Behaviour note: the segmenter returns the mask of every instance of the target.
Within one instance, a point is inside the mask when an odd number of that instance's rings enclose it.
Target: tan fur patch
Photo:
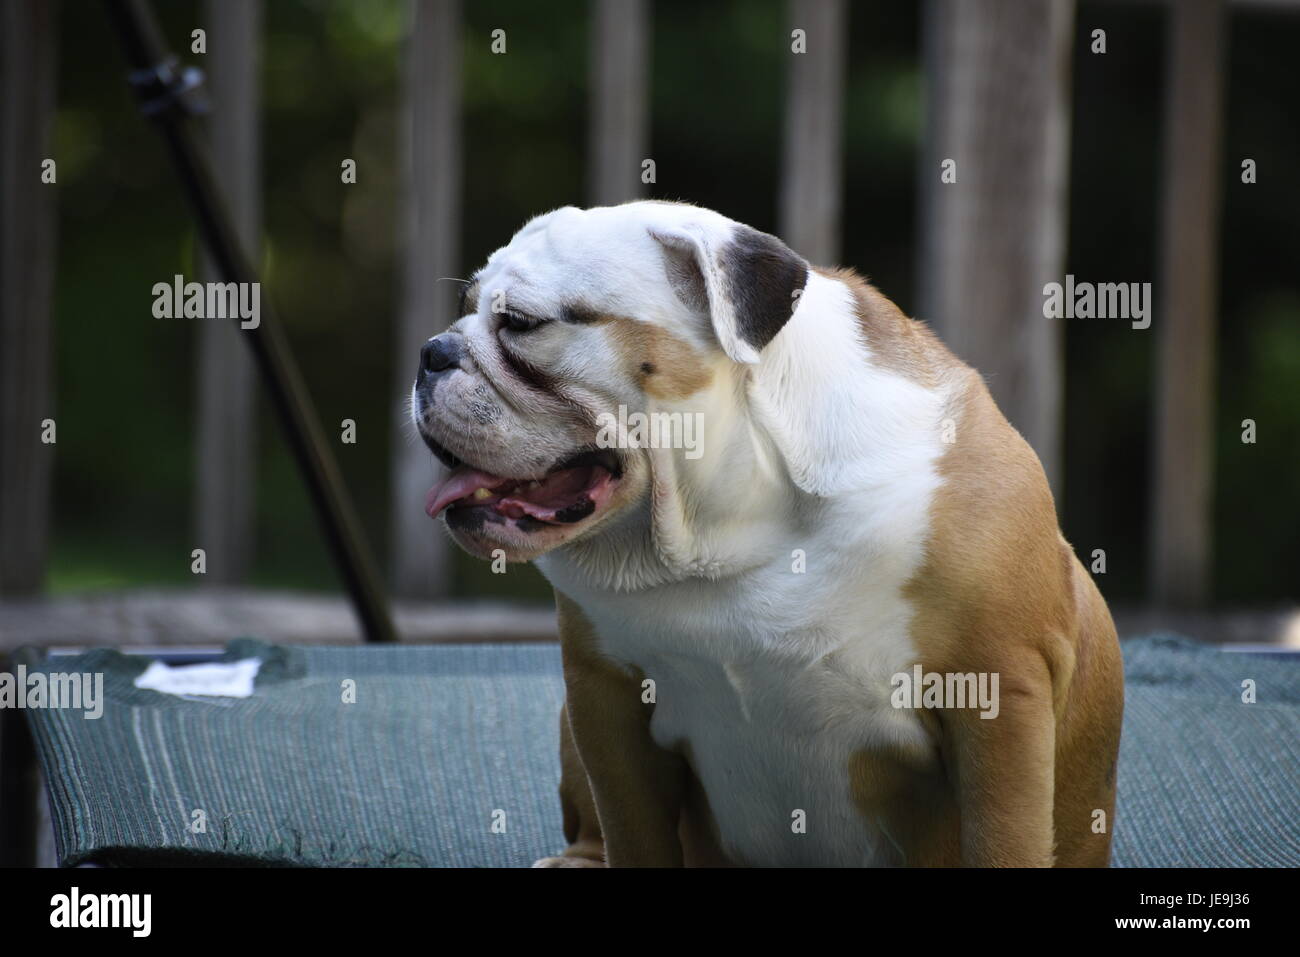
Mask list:
[[[919,774],[905,762],[892,755],[874,750],[856,752],[851,756],[848,767],[850,792],[859,811],[882,830],[899,856],[899,864],[909,867],[953,867],[961,864],[960,813],[955,795],[943,775]]]
[[[945,765],[961,810],[961,852],[965,863],[1010,864],[1104,865],[1108,859],[1115,790],[1114,771],[1122,707],[1122,670],[1114,627],[1101,595],[1059,532],[1054,503],[1036,455],[1000,413],[978,374],[951,360],[953,397],[947,412],[955,424],[955,440],[937,466],[944,481],[933,502],[926,562],[905,590],[916,611],[911,631],[926,672],[998,672],[1002,712],[988,721],[972,710],[940,712]],[[1105,811],[1106,833],[1092,833],[1093,811]]]
[[[610,317],[608,328],[611,338],[622,358],[625,368],[647,395],[662,399],[683,399],[703,389],[711,382],[713,373],[698,352],[689,344],[656,325],[625,318]]]

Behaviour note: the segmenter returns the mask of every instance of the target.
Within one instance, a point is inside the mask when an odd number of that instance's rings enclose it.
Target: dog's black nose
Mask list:
[[[464,354],[463,338],[458,334],[449,332],[429,339],[421,349],[421,371],[425,374],[435,374],[458,366]]]

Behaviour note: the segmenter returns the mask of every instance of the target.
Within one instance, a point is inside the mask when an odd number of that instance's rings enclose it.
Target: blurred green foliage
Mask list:
[[[129,99],[120,58],[98,5],[65,3],[61,31],[59,109],[54,148],[60,164],[60,223],[56,305],[58,449],[51,590],[190,582],[195,323],[151,318],[151,284],[192,269],[195,237],[161,144]],[[415,360],[394,362],[392,328],[400,285],[398,135],[406,4],[397,0],[278,0],[267,3],[262,74],[266,293],[275,300],[325,424],[355,418],[360,441],[337,451],[377,555],[386,556],[389,445]],[[1300,536],[1296,473],[1300,443],[1300,185],[1293,173],[1300,146],[1300,86],[1293,81],[1300,18],[1249,9],[1233,11],[1224,171],[1216,497],[1217,595],[1224,603],[1296,599]],[[588,5],[477,0],[465,4],[463,273],[468,273],[536,212],[585,199]],[[653,5],[652,155],[657,165],[656,196],[689,200],[775,231],[786,36],[784,4],[776,0],[710,3],[658,0]],[[1164,34],[1157,5],[1081,3],[1075,47],[1068,270],[1083,278],[1155,281]],[[1065,529],[1080,553],[1106,548],[1110,572],[1101,583],[1110,598],[1137,598],[1144,590],[1154,332],[1135,335],[1124,323],[1067,323]],[[845,144],[844,264],[857,267],[909,312],[914,308],[916,188],[924,93],[917,4],[852,4]],[[264,401],[259,407],[256,584],[335,590],[338,583],[291,461]],[[460,555],[453,585],[457,595],[543,598],[547,590],[535,571],[499,577]],[[189,30],[203,24],[201,3],[155,3],[172,46],[187,60]],[[1094,57],[1085,42],[1094,25],[1108,30],[1109,53]],[[1259,162],[1259,184],[1243,186],[1236,171],[1245,155]],[[341,185],[338,166],[345,156],[358,160],[357,185]],[[490,31],[508,30],[508,55],[489,53]],[[1258,421],[1258,445],[1239,442],[1242,418]]]

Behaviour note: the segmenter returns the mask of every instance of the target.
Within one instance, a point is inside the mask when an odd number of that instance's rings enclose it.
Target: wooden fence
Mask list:
[[[1065,273],[1071,57],[1088,39],[1072,0],[925,0],[923,61],[927,78],[926,133],[920,160],[919,310],[962,356],[984,371],[1002,409],[1037,449],[1055,486],[1061,484],[1062,326],[1042,317],[1042,287]],[[1161,263],[1164,304],[1160,315],[1154,486],[1150,491],[1152,598],[1172,606],[1192,607],[1206,600],[1211,564],[1213,330],[1225,20],[1222,0],[1181,0],[1166,6],[1169,41]],[[5,0],[0,38],[5,93],[0,104],[0,461],[0,594],[38,592],[48,552],[51,446],[40,442],[41,421],[53,415],[50,358],[54,190],[40,184],[40,162],[49,155],[54,104],[54,5],[41,0]],[[465,38],[460,0],[410,0],[402,129],[404,278],[397,324],[394,396],[424,339],[454,320],[454,291],[436,278],[465,274],[459,248],[461,217],[461,46]],[[793,248],[820,264],[838,257],[844,177],[871,175],[871,169],[842,169],[849,4],[844,0],[788,0],[788,32],[772,42],[791,45],[790,30],[804,30],[807,52],[789,55],[778,228]],[[200,336],[194,516],[197,532],[210,547],[209,581],[238,582],[247,574],[252,547],[253,420],[248,359],[228,329],[213,326]],[[641,162],[649,157],[651,0],[591,0],[589,202],[605,205],[642,196]],[[206,0],[214,137],[224,184],[245,242],[257,249],[259,226],[257,90],[262,0]],[[393,436],[390,577],[397,595],[444,597],[450,559],[443,538],[409,517],[438,468],[425,451]],[[941,182],[941,162],[957,159],[960,186]]]

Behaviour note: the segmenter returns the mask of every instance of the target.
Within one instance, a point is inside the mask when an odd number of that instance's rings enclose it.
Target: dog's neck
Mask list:
[[[705,409],[706,452],[693,462],[679,449],[646,449],[651,484],[640,502],[593,534],[540,559],[537,564],[550,577],[601,590],[634,591],[692,578],[720,580],[745,574],[773,562],[789,562],[790,549],[808,528],[819,527],[819,513],[835,508],[849,535],[856,534],[854,516],[870,506],[870,497],[898,482],[913,482],[930,472],[939,448],[935,439],[941,418],[942,396],[874,365],[862,333],[853,293],[843,281],[813,272],[791,319],[753,367],[724,363],[704,396],[691,397],[691,409]]]
[[[694,578],[717,580],[735,576],[767,563],[792,533],[795,519],[792,513],[791,479],[774,446],[764,437],[744,403],[718,401],[695,405],[705,416],[705,455],[692,461],[681,448],[643,448],[641,472],[648,486],[636,504],[614,516],[593,534],[537,559],[537,566],[556,584],[575,582],[584,588],[622,592],[635,591]],[[718,382],[710,388],[744,390],[741,383]]]

